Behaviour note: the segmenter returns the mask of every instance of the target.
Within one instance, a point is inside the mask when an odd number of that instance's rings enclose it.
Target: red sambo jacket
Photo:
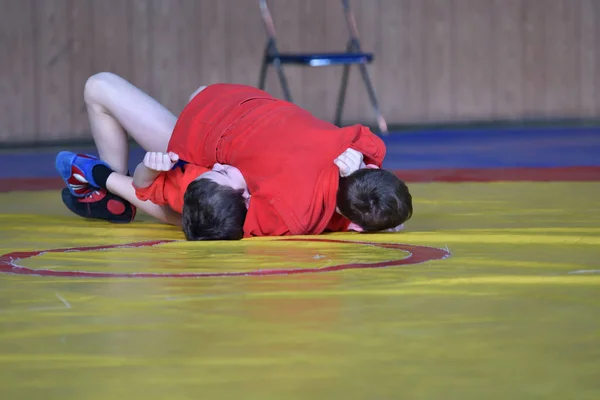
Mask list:
[[[357,150],[365,155],[365,162],[381,167],[386,151],[383,141],[366,127],[358,125],[342,128],[314,117],[307,111],[293,104],[273,97],[264,91],[248,86],[232,84],[216,84],[207,87],[192,99],[182,112],[173,131],[168,150],[176,153],[184,160],[194,164],[210,167],[216,162],[237,167],[245,177],[251,197],[244,227],[245,237],[318,234],[326,230],[345,230],[349,222],[335,213],[339,176],[339,170],[332,161],[348,148]]]

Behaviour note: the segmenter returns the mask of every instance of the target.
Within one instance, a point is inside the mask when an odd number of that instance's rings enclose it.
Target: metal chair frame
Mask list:
[[[261,67],[258,87],[264,90],[269,66],[273,65],[277,71],[284,97],[288,102],[293,102],[288,82],[283,68],[283,64],[291,64],[314,67],[337,65],[344,65],[335,114],[335,124],[341,126],[342,115],[344,106],[350,69],[351,65],[358,65],[360,72],[376,117],[379,129],[382,134],[388,134],[387,124],[381,112],[378,100],[367,69],[367,64],[371,63],[374,58],[372,53],[366,53],[362,51],[356,22],[349,4],[349,0],[341,0],[343,10],[349,34],[349,38],[345,52],[331,53],[281,53],[278,48],[276,40],[276,32],[272,16],[266,0],[259,0],[261,15],[267,34],[267,42],[265,48]]]

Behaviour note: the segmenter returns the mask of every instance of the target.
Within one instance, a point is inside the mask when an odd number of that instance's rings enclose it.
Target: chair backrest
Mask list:
[[[349,43],[354,51],[360,50],[359,37],[358,29],[354,15],[351,9],[349,0],[341,0],[342,7],[346,23],[349,33]],[[269,9],[267,0],[259,0],[259,4],[261,13],[261,17],[263,21],[269,41],[274,43],[276,39],[276,30],[272,15]]]

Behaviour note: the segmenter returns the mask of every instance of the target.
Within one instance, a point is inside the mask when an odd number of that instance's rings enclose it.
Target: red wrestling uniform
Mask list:
[[[136,196],[143,201],[149,200],[154,203],[162,206],[167,205],[177,212],[182,214],[184,199],[184,195],[188,185],[200,175],[208,171],[208,168],[191,164],[187,164],[170,171],[160,173],[151,185],[146,188],[138,188],[134,186],[136,192]]]
[[[217,162],[237,167],[245,177],[251,197],[244,228],[245,236],[266,236],[318,234],[326,230],[347,230],[349,220],[335,214],[337,192],[339,181],[339,170],[332,161],[350,147],[364,154],[365,163],[381,167],[386,151],[383,141],[364,126],[357,125],[339,128],[328,122],[316,118],[307,111],[291,103],[276,99],[264,91],[249,86],[229,84],[215,84],[208,87],[194,97],[181,113],[173,132],[168,149],[178,154],[182,160],[209,167]]]

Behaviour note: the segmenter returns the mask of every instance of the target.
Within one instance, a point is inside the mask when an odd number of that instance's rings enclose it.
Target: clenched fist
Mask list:
[[[346,177],[357,171],[359,169],[365,166],[363,162],[363,154],[353,149],[348,148],[339,156],[334,160],[334,164],[339,168],[341,177]]]
[[[168,171],[172,169],[179,159],[178,155],[172,152],[165,153],[161,152],[147,152],[144,157],[143,164],[149,169],[156,171]]]

